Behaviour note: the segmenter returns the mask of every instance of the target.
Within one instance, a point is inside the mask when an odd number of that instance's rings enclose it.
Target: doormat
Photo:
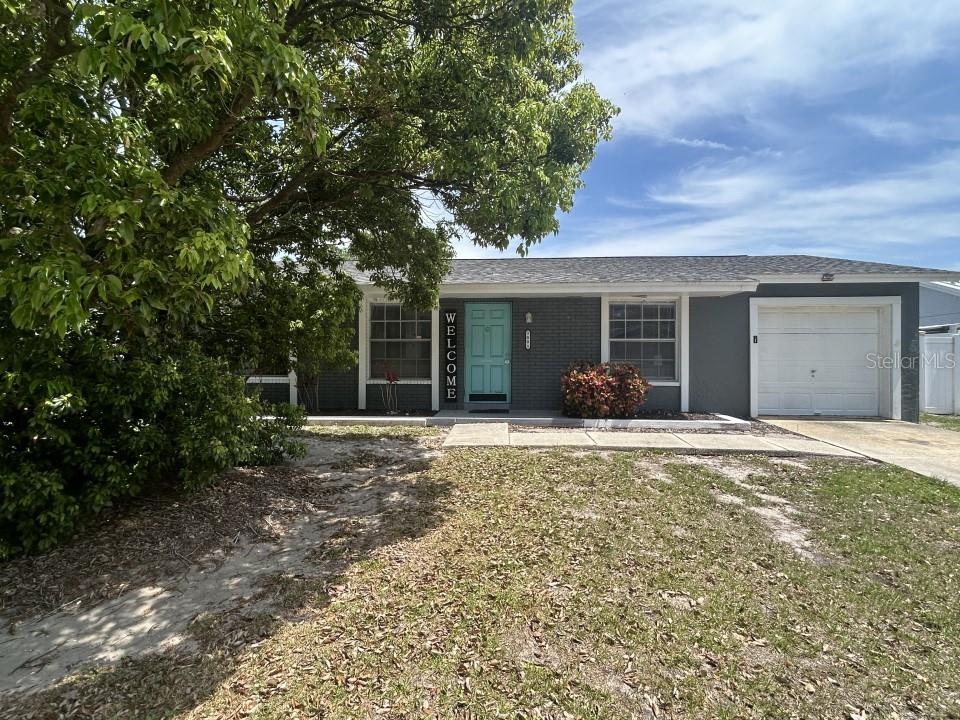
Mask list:
[[[506,414],[510,411],[507,409],[475,409],[473,410],[469,410],[469,413],[474,414]]]

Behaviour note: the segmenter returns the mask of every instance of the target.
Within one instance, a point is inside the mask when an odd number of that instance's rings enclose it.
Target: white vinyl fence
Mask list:
[[[931,333],[921,335],[921,402],[922,412],[946,415],[960,414],[960,352],[960,333]]]

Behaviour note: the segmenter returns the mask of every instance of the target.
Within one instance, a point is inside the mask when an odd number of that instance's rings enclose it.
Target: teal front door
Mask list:
[[[465,303],[464,310],[466,321],[465,334],[466,374],[466,402],[510,402],[511,381],[511,305],[507,303]]]

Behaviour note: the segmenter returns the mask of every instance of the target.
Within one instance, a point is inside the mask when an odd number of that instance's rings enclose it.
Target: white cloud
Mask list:
[[[840,118],[844,123],[877,139],[909,144],[928,142],[960,140],[960,116],[956,115],[938,116],[907,120],[875,115],[850,114]]]
[[[672,136],[664,139],[665,143],[700,149],[708,149],[730,151],[735,149],[731,146],[720,142],[699,138],[688,138],[677,136]]]
[[[922,5],[904,0],[837,0],[812,4],[807,0],[662,0],[647,3],[607,1],[599,3],[577,2],[575,13],[593,23],[605,22],[606,27],[591,31],[591,40],[585,47],[583,57],[586,77],[623,109],[616,122],[619,131],[670,137],[688,123],[733,115],[752,116],[775,104],[778,98],[798,96],[813,100],[827,98],[875,83],[891,73],[947,53],[955,53],[955,39],[960,29],[960,4],[954,0],[933,0]]]
[[[893,257],[909,262],[917,248],[947,247],[960,237],[960,149],[936,155],[905,169],[845,183],[814,182],[803,171],[787,172],[781,166],[757,161],[749,165],[744,160],[699,166],[681,175],[671,186],[651,189],[644,201],[651,210],[627,216],[614,216],[577,227],[573,222],[564,227],[564,237],[576,239],[576,247],[568,246],[560,253],[598,255],[762,253],[806,253],[860,257]],[[535,254],[556,254],[557,248],[546,243]],[[955,264],[952,254],[939,264]]]

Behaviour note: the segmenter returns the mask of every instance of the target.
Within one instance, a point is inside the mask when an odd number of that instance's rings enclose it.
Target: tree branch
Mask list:
[[[252,102],[254,98],[254,92],[252,84],[247,84],[238,92],[226,113],[215,125],[210,134],[203,140],[195,144],[172,158],[163,173],[164,180],[171,185],[176,185],[186,172],[220,148],[226,137],[236,126],[240,121],[241,114]]]

